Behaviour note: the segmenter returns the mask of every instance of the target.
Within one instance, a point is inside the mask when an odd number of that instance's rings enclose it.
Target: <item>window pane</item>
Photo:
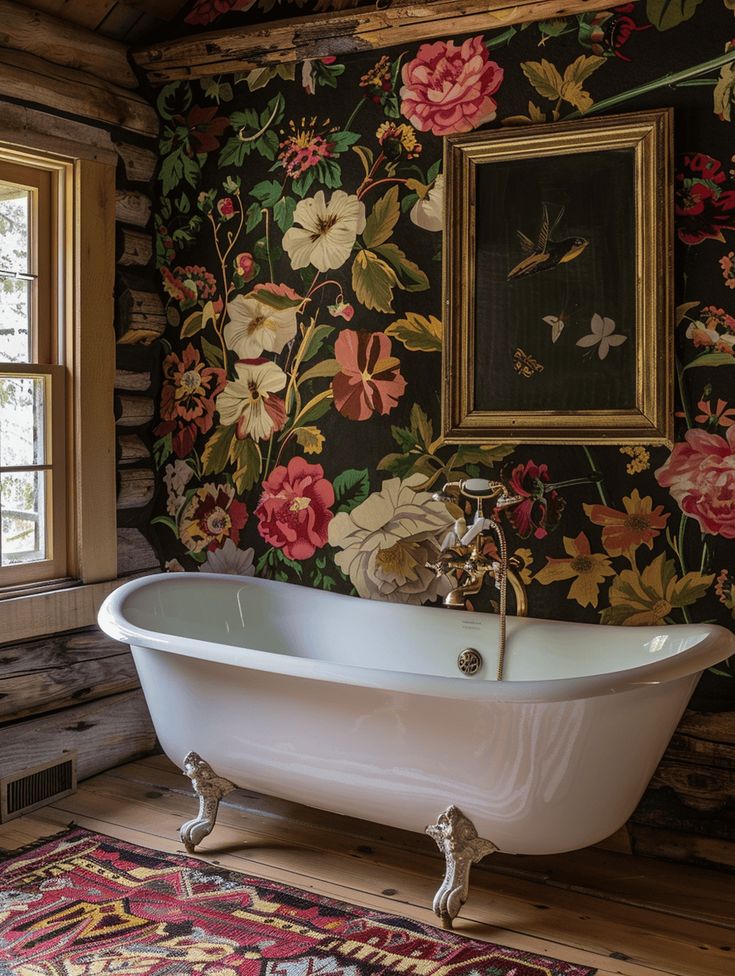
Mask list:
[[[32,270],[30,261],[31,193],[18,186],[0,181],[0,362],[26,362],[30,360],[29,350],[30,292],[31,285],[29,281],[13,277],[13,273],[26,274]]]
[[[0,181],[0,270],[21,273],[27,273],[31,270],[29,262],[30,243],[31,195],[29,191],[17,186]]]
[[[30,335],[31,305],[31,281],[9,277],[0,271],[0,362],[29,362],[31,358]]]
[[[46,463],[44,447],[44,396],[45,384],[42,377],[16,377],[0,376],[0,468],[12,466],[28,466]]]
[[[44,498],[46,475],[42,472],[29,471],[0,474],[0,565],[5,566],[42,560],[46,558]]]

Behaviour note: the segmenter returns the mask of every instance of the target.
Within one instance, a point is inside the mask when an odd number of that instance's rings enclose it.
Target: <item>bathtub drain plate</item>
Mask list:
[[[473,676],[479,671],[483,664],[483,659],[480,653],[475,648],[465,648],[459,655],[457,659],[457,664],[460,671],[467,676]]]

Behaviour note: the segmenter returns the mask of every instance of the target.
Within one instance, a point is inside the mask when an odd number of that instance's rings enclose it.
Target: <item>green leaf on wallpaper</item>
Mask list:
[[[412,407],[410,416],[411,430],[415,435],[418,443],[429,452],[433,439],[433,425],[430,419],[424,410],[418,403],[414,403]]]
[[[181,338],[189,338],[195,335],[210,324],[216,321],[216,315],[212,301],[207,301],[202,310],[198,310],[194,312],[186,318],[181,329]]]
[[[274,180],[269,181],[263,181],[257,184],[251,189],[250,194],[259,202],[262,207],[271,208],[281,199],[282,189],[281,184]]]
[[[383,108],[384,114],[389,118],[400,118],[400,103],[398,97],[395,93],[390,93],[386,99]]]
[[[216,346],[203,337],[201,340],[202,351],[208,365],[218,368],[224,368],[224,360],[222,351],[220,346]]]
[[[225,143],[219,155],[218,164],[220,168],[228,166],[242,167],[247,156],[252,151],[253,143],[245,143],[235,136],[228,139]]]
[[[161,468],[172,452],[172,432],[169,433],[155,441],[153,444],[153,450],[154,460],[157,467]]]
[[[228,464],[232,442],[235,438],[236,424],[217,427],[209,436],[202,455],[202,471],[206,474],[220,474]]]
[[[357,300],[368,309],[384,312],[394,312],[392,307],[394,289],[398,283],[396,274],[391,266],[373,251],[362,248],[356,255],[352,268],[352,284]]]
[[[256,202],[251,204],[246,213],[246,232],[249,233],[256,229],[259,226],[263,219],[262,207]]]
[[[395,321],[385,330],[386,334],[397,339],[410,351],[419,352],[441,352],[442,346],[442,322],[432,314],[427,318],[415,312],[408,312],[404,318]]]
[[[691,368],[700,367],[715,367],[727,365],[735,365],[735,358],[731,353],[709,352],[701,355],[692,361],[686,364],[682,369],[682,373]]]
[[[273,209],[273,213],[275,221],[282,233],[286,233],[293,224],[293,217],[296,205],[296,201],[291,197],[282,197],[275,205]]]
[[[333,326],[325,324],[321,324],[316,326],[309,339],[301,359],[302,362],[306,362],[313,358],[323,347],[324,343],[335,330]]]
[[[500,444],[498,445],[479,446],[467,445],[459,445],[456,450],[453,467],[464,467],[472,462],[492,467],[496,461],[502,460],[514,452],[516,444]]]
[[[178,539],[179,533],[178,527],[174,519],[166,515],[160,515],[150,519],[150,524],[153,525],[159,524],[164,525],[172,531]]]
[[[191,206],[189,198],[183,191],[176,203],[177,208],[179,212],[184,215],[188,214],[190,212]]]
[[[248,436],[244,440],[232,439],[230,446],[229,459],[235,466],[235,471],[233,475],[233,481],[238,492],[242,493],[250,490],[259,478],[262,467],[262,457],[259,446]]]
[[[158,113],[166,120],[171,120],[175,116],[187,111],[191,107],[192,98],[191,87],[179,81],[165,85],[160,91],[157,100]]]
[[[201,310],[197,310],[189,315],[185,320],[181,328],[180,335],[182,339],[191,338],[203,329],[203,315]]]
[[[280,567],[285,567],[293,571],[298,578],[301,579],[303,570],[301,564],[287,558],[281,549],[274,548],[270,548],[261,556],[256,565],[256,576],[270,576],[269,571],[276,571]]]
[[[397,186],[392,186],[384,195],[377,200],[367,220],[362,236],[364,242],[367,247],[373,248],[384,243],[389,240],[400,217],[399,192]]]
[[[366,177],[368,176],[373,165],[374,161],[374,155],[371,149],[364,146],[357,145],[352,147],[354,151],[360,160]]]
[[[397,274],[398,284],[401,289],[411,292],[423,291],[429,288],[428,276],[420,269],[416,263],[407,258],[403,251],[396,245],[392,243],[386,243],[375,247],[375,251],[389,262]]]
[[[333,189],[341,187],[342,183],[342,177],[340,165],[335,159],[322,159],[313,170],[316,180],[328,188]]]
[[[315,175],[313,168],[309,170],[298,179],[293,181],[292,186],[292,190],[299,198],[303,198],[311,187],[315,179]]]
[[[349,512],[368,498],[370,491],[369,475],[367,469],[349,469],[336,476],[333,482],[335,497],[335,512]]]
[[[358,142],[360,138],[360,134],[347,130],[341,130],[331,135],[329,139],[332,144],[332,154],[341,154]]]
[[[224,101],[231,101],[233,97],[233,90],[232,85],[228,82],[222,82],[215,78],[205,78],[200,80],[200,85],[205,96],[214,100],[219,104]]]
[[[196,186],[200,171],[200,166],[196,160],[186,155],[181,147],[164,158],[160,169],[159,178],[162,184],[162,193],[167,194],[176,188],[183,179],[192,186]]]
[[[301,383],[319,378],[331,378],[335,376],[340,372],[342,367],[336,359],[327,359],[318,363],[303,373],[299,379],[299,383]]]
[[[245,78],[248,88],[251,92],[264,88],[273,79],[277,77],[290,81],[294,80],[296,67],[295,63],[288,63],[286,64],[270,65],[252,70],[246,74]]]
[[[646,14],[651,23],[660,31],[668,30],[690,19],[704,0],[647,0],[646,7]]]
[[[332,405],[332,397],[319,394],[314,399],[309,407],[303,413],[299,414],[298,421],[298,425],[302,427],[315,422],[328,413]],[[329,388],[326,392],[330,392]]]
[[[427,175],[427,182],[431,183],[435,181],[441,170],[442,165],[442,161],[440,157],[429,169]]]

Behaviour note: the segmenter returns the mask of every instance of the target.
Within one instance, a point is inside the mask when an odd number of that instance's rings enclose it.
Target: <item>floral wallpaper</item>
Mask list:
[[[303,16],[310,13],[319,13],[352,9],[360,6],[375,5],[375,0],[193,0],[186,11],[183,20],[183,25],[199,27],[211,25],[214,29],[221,29],[230,26],[288,17]]]
[[[525,501],[503,516],[516,564],[528,588],[530,615],[624,625],[711,620],[733,627],[735,600],[735,2],[720,0],[678,4],[649,0],[600,12],[354,56],[268,67],[246,74],[170,84],[161,91],[160,196],[156,218],[158,261],[169,321],[155,452],[161,479],[154,535],[168,569],[250,573],[371,598],[426,605],[445,594],[450,584],[427,569],[459,513],[432,497],[445,481],[465,476],[502,477]],[[606,111],[623,112],[671,104],[675,110],[677,444],[672,451],[652,447],[450,446],[438,437],[441,341],[442,136],[483,126],[527,125]],[[735,669],[730,662],[710,671],[698,690],[700,704],[724,709],[735,704]],[[203,14],[235,5],[201,0],[191,10]],[[476,609],[489,609],[490,589],[477,599]],[[570,327],[558,341],[576,341]]]

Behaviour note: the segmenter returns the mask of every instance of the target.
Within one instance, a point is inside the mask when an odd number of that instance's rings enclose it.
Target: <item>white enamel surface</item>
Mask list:
[[[533,620],[509,619],[505,682],[494,681],[498,619],[489,615],[373,602],[255,578],[174,573],[134,580],[112,593],[100,611],[100,625],[109,635],[130,643],[163,751],[179,766],[188,750],[197,750],[218,773],[244,787],[337,812],[419,831],[452,802],[470,816],[481,834],[506,852],[548,853],[586,846],[611,834],[629,817],[652,775],[702,670],[735,652],[735,638],[725,629],[710,625],[622,628]],[[465,646],[478,648],[487,662],[480,674],[469,679],[457,672],[456,656]]]

